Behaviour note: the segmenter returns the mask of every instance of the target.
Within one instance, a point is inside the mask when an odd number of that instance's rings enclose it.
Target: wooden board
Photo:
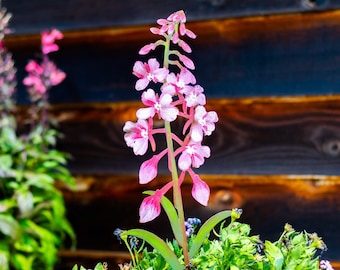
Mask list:
[[[274,1],[266,0],[258,1],[248,0],[238,1],[216,0],[190,0],[186,1],[176,0],[168,1],[146,0],[127,0],[123,1],[97,0],[63,0],[55,1],[33,0],[29,1],[21,0],[2,0],[3,4],[11,12],[15,15],[13,22],[13,27],[17,34],[37,33],[46,28],[57,27],[63,30],[75,30],[89,28],[107,27],[127,25],[133,25],[154,23],[155,20],[160,17],[166,17],[171,13],[181,9],[185,10],[190,21],[199,20],[234,17],[297,12],[316,11],[330,10],[340,7],[340,0],[334,0],[330,1],[324,0],[278,0]]]
[[[198,83],[204,87],[208,98],[268,96],[307,95],[327,95],[340,93],[340,46],[340,11],[336,10],[328,12],[261,16],[245,18],[202,21],[188,23],[188,27],[197,33],[198,37],[190,43],[193,49],[192,57],[197,67],[195,73]],[[136,26],[66,32],[64,40],[60,42],[61,51],[51,56],[67,74],[67,79],[51,95],[51,102],[56,103],[113,102],[139,99],[139,93],[133,89],[136,79],[132,74],[132,68],[135,60],[146,60],[137,54],[140,47],[157,39],[149,31],[149,26]],[[30,58],[38,55],[40,45],[38,35],[21,35],[8,37],[5,43],[14,56],[19,71],[18,78],[20,83],[25,75],[24,66]],[[27,103],[27,96],[21,82],[18,86],[18,103]],[[153,57],[161,52],[156,51]]]
[[[302,97],[238,99],[208,99],[207,110],[215,110],[218,114],[220,119],[212,136],[206,138],[205,144],[209,145],[212,150],[212,156],[200,170],[204,174],[298,174],[309,175],[340,175],[340,96],[326,97]],[[138,172],[139,166],[144,157],[137,157],[133,155],[132,149],[126,146],[123,137],[123,126],[127,120],[136,121],[135,111],[143,104],[140,102],[124,102],[120,103],[110,103],[56,106],[53,112],[57,119],[61,120],[60,129],[65,135],[64,139],[60,141],[59,147],[74,156],[69,165],[73,173],[102,173],[114,174]],[[164,147],[164,137],[156,136],[156,140],[160,142],[159,151]],[[167,170],[165,164],[161,163],[160,168],[161,173]],[[176,124],[172,129],[180,131],[180,124]],[[150,157],[150,150],[145,157]],[[129,165],[125,166],[128,159]]]
[[[262,175],[256,176],[246,175],[242,176],[228,175],[200,175],[211,187],[211,195],[208,207],[201,206],[193,200],[190,193],[192,184],[190,179],[186,179],[182,187],[186,212],[186,217],[198,217],[204,221],[213,214],[219,211],[236,207],[242,208],[244,212],[240,221],[251,224],[253,234],[260,234],[262,239],[276,240],[284,228],[285,223],[289,223],[297,230],[305,230],[309,232],[317,232],[325,241],[329,249],[324,255],[328,259],[340,261],[340,234],[338,228],[340,220],[340,177],[335,177],[280,175],[274,176]],[[78,192],[65,191],[64,193],[70,220],[78,233],[78,245],[79,249],[119,251],[124,251],[125,247],[114,237],[113,232],[118,227],[122,229],[137,228],[146,228],[165,237],[171,238],[171,230],[164,214],[152,222],[145,224],[138,224],[138,208],[143,198],[142,191],[159,188],[170,179],[167,175],[161,175],[148,185],[139,185],[137,175],[102,175],[78,175]]]

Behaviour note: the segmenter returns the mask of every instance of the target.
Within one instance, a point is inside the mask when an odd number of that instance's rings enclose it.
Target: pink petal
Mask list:
[[[142,108],[138,109],[136,113],[137,117],[137,118],[142,119],[148,119],[150,117],[154,117],[155,113],[155,111],[153,107],[149,107],[147,108]]]
[[[193,185],[192,190],[191,192],[194,199],[201,204],[207,207],[210,194],[210,189],[208,185],[202,180],[200,178],[196,173],[192,179],[193,181]]]
[[[178,160],[178,167],[183,171],[185,171],[189,169],[191,165],[191,155],[187,154],[189,153],[183,152],[180,156]]]
[[[135,88],[138,91],[143,90],[148,86],[149,82],[150,81],[146,78],[142,78],[144,79],[140,79],[136,81]]]
[[[186,56],[185,55],[181,55],[179,58],[187,68],[194,70],[195,68],[193,61]]]
[[[158,167],[159,157],[156,155],[150,159],[143,162],[140,168],[139,173],[139,183],[142,184],[146,184],[153,180],[157,175],[158,171]]]
[[[141,223],[145,223],[151,221],[160,215],[161,209],[160,205],[160,201],[162,196],[161,192],[158,189],[154,194],[145,198],[142,203],[139,210],[140,222]]]

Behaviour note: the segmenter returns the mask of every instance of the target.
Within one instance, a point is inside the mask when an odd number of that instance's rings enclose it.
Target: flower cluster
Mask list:
[[[11,14],[6,12],[6,9],[2,8],[0,11],[0,112],[4,112],[12,109],[12,98],[15,91],[16,85],[16,69],[14,66],[14,62],[12,59],[12,55],[6,49],[3,43],[3,39],[5,34],[9,33],[8,27],[8,23],[11,17]]]
[[[32,101],[35,101],[41,99],[49,89],[53,86],[60,84],[66,77],[65,73],[58,69],[54,63],[49,60],[48,55],[51,52],[58,51],[59,48],[57,44],[55,44],[55,40],[62,39],[63,35],[60,31],[56,29],[52,29],[51,31],[46,31],[42,33],[42,37],[41,41],[43,57],[42,61],[39,65],[35,60],[30,60],[25,68],[28,73],[28,77],[24,78],[23,82],[28,88],[29,93]]]
[[[143,162],[139,171],[139,183],[146,184],[153,180],[157,175],[159,161],[167,155],[170,173],[177,169],[181,171],[179,175],[179,186],[183,181],[187,172],[193,181],[192,196],[203,205],[207,205],[210,192],[208,185],[194,172],[193,168],[199,168],[210,155],[210,148],[202,144],[204,136],[210,136],[215,128],[215,123],[219,120],[215,111],[207,112],[205,108],[206,100],[203,87],[195,83],[196,79],[191,70],[195,69],[193,61],[181,52],[188,53],[192,51],[189,45],[184,41],[185,37],[193,38],[197,36],[185,26],[186,18],[184,11],[179,11],[172,14],[166,19],[158,19],[159,28],[154,27],[150,29],[152,33],[164,37],[155,42],[146,45],[140,49],[139,54],[146,55],[157,48],[164,46],[164,58],[162,64],[155,58],[150,58],[145,62],[137,61],[133,67],[133,73],[137,78],[135,89],[142,92],[141,99],[145,107],[136,110],[137,122],[128,121],[123,128],[127,145],[132,148],[135,155],[144,155],[148,150],[150,144],[152,151],[157,152],[154,134],[164,134],[176,143],[177,149],[171,149],[168,144],[166,149],[160,150],[149,159]],[[173,185],[169,183],[142,201],[140,209],[140,222],[146,222],[152,220],[160,214],[160,201],[162,197]],[[180,136],[173,133],[169,127],[171,122],[175,121],[178,117],[184,118],[185,122]],[[164,121],[164,127],[154,127],[154,117]],[[176,158],[177,168],[173,167],[171,157]]]

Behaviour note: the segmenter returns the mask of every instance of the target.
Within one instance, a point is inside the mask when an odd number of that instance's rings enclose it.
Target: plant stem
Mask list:
[[[173,143],[171,135],[172,135],[170,122],[166,121],[165,120],[166,138],[168,150],[168,156],[170,160],[171,168],[171,172],[173,184],[173,199],[176,210],[177,209],[179,226],[181,230],[182,235],[183,243],[181,243],[183,249],[183,253],[185,264],[186,265],[190,264],[189,263],[188,247],[186,234],[185,225],[184,212],[180,185],[178,175],[175,157],[174,154]]]

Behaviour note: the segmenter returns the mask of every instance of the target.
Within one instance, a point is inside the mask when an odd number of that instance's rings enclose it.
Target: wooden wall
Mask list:
[[[168,180],[164,164],[160,164],[160,178],[145,187],[137,184],[138,165],[145,159],[133,155],[131,150],[124,144],[122,128],[126,120],[133,120],[136,109],[140,107],[139,94],[133,88],[135,79],[130,72],[138,57],[137,52],[141,46],[154,40],[148,29],[156,19],[178,9],[185,9],[190,21],[187,26],[199,35],[192,43],[194,60],[197,67],[195,74],[199,83],[204,87],[208,98],[208,107],[217,111],[220,119],[215,134],[205,141],[212,147],[212,157],[198,171],[213,189],[208,208],[198,206],[190,197],[191,184],[189,179],[183,184],[188,216],[197,216],[203,219],[220,210],[235,207],[244,208],[243,221],[252,224],[254,234],[261,234],[264,238],[275,239],[287,221],[298,230],[316,231],[323,237],[329,248],[325,256],[332,261],[340,261],[340,177],[340,46],[340,1],[323,0],[283,1],[236,1],[210,0],[165,2],[160,6],[157,1],[145,1],[143,10],[136,1],[129,0],[116,4],[108,0],[92,1],[24,1],[3,1],[14,15],[13,23],[14,33],[6,39],[6,46],[13,52],[19,72],[19,81],[25,76],[22,70],[27,61],[39,51],[39,30],[55,25],[65,31],[65,39],[60,42],[61,51],[51,56],[67,74],[67,80],[52,93],[51,100],[54,105],[51,112],[60,122],[60,130],[66,135],[57,147],[73,156],[69,166],[78,181],[77,192],[64,191],[70,219],[77,232],[80,252],[63,252],[64,266],[80,260],[94,263],[98,258],[112,262],[120,259],[123,248],[114,238],[112,232],[117,227],[125,228],[138,226],[138,207],[143,197],[141,193],[147,188],[155,188]],[[145,226],[168,237],[169,231],[168,225],[159,219]],[[27,104],[27,99],[23,87],[18,84],[18,104]]]

